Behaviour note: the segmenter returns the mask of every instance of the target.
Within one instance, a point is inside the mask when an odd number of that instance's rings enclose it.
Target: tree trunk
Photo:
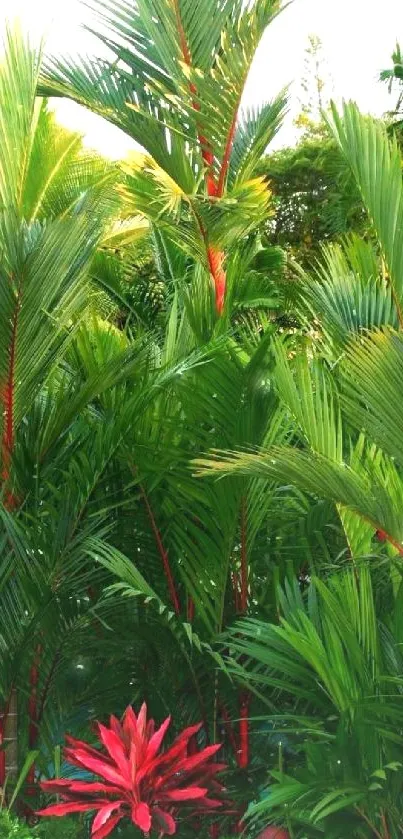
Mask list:
[[[12,688],[9,698],[3,710],[0,714],[0,745],[7,747],[0,752],[0,788],[4,787],[7,777],[15,777],[18,772],[18,752],[17,745],[18,741],[17,732],[18,713],[17,706],[17,692],[15,688]]]
[[[7,716],[5,728],[5,742],[7,743],[6,760],[6,776],[15,778],[18,773],[18,714],[17,689],[13,687],[10,698],[9,711]]]

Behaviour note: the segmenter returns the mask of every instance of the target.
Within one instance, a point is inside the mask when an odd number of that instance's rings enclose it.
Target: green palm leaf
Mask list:
[[[338,143],[352,170],[361,194],[365,206],[379,242],[400,324],[403,324],[402,310],[403,288],[403,255],[402,240],[403,218],[403,192],[400,154],[396,141],[389,139],[385,128],[373,119],[362,116],[354,104],[345,104],[341,117],[333,105],[332,112],[333,119],[331,126]]]

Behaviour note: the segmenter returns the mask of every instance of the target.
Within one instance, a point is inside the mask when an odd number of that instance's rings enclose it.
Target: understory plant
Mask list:
[[[78,823],[76,818],[65,817],[62,822],[58,823],[51,819],[43,819],[40,823],[31,825],[27,823],[24,818],[19,818],[3,810],[0,816],[0,835],[1,839],[87,839],[88,833],[86,829],[82,824]]]
[[[222,806],[224,801],[216,796],[222,794],[223,788],[215,776],[226,768],[226,764],[214,763],[210,760],[219,750],[222,744],[214,744],[198,751],[194,743],[202,724],[191,726],[180,733],[169,748],[161,753],[161,747],[171,721],[169,716],[157,730],[152,719],[147,720],[147,709],[144,703],[137,716],[129,705],[121,722],[111,715],[109,728],[98,723],[98,736],[103,750],[97,750],[84,742],[68,736],[65,757],[67,762],[97,775],[102,780],[86,781],[70,779],[58,779],[42,782],[41,786],[46,793],[55,793],[63,800],[40,811],[39,815],[62,817],[73,812],[97,811],[92,824],[91,836],[95,839],[105,839],[123,818],[127,818],[146,835],[155,830],[159,835],[176,833],[178,813],[185,807],[197,825],[200,817]]]

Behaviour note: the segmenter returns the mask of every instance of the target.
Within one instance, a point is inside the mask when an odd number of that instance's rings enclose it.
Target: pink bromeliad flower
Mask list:
[[[186,728],[164,753],[160,749],[171,720],[169,716],[156,731],[153,719],[147,722],[147,709],[144,703],[137,717],[132,708],[128,707],[121,722],[112,715],[110,719],[110,727],[97,723],[102,749],[96,749],[82,741],[66,736],[65,758],[69,763],[91,772],[102,780],[86,781],[59,779],[41,782],[42,790],[56,794],[63,800],[38,812],[41,816],[63,816],[72,812],[97,811],[92,824],[92,839],[104,839],[123,817],[127,817],[147,835],[154,828],[161,834],[175,834],[177,811],[186,804],[193,815],[219,808],[223,801],[209,796],[209,792],[219,793],[224,789],[215,776],[227,765],[211,762],[212,758],[220,748],[220,744],[211,745],[196,753],[190,754],[189,741],[201,729],[201,724]]]

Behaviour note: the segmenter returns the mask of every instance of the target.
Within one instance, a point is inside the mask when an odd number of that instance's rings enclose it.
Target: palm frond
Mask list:
[[[401,309],[403,290],[403,263],[401,233],[403,225],[403,193],[400,152],[395,140],[390,140],[384,127],[374,119],[362,116],[354,104],[345,104],[341,117],[333,105],[332,112],[333,119],[331,126],[338,143],[352,170],[361,194],[363,201],[379,242],[400,325],[403,323]]]

